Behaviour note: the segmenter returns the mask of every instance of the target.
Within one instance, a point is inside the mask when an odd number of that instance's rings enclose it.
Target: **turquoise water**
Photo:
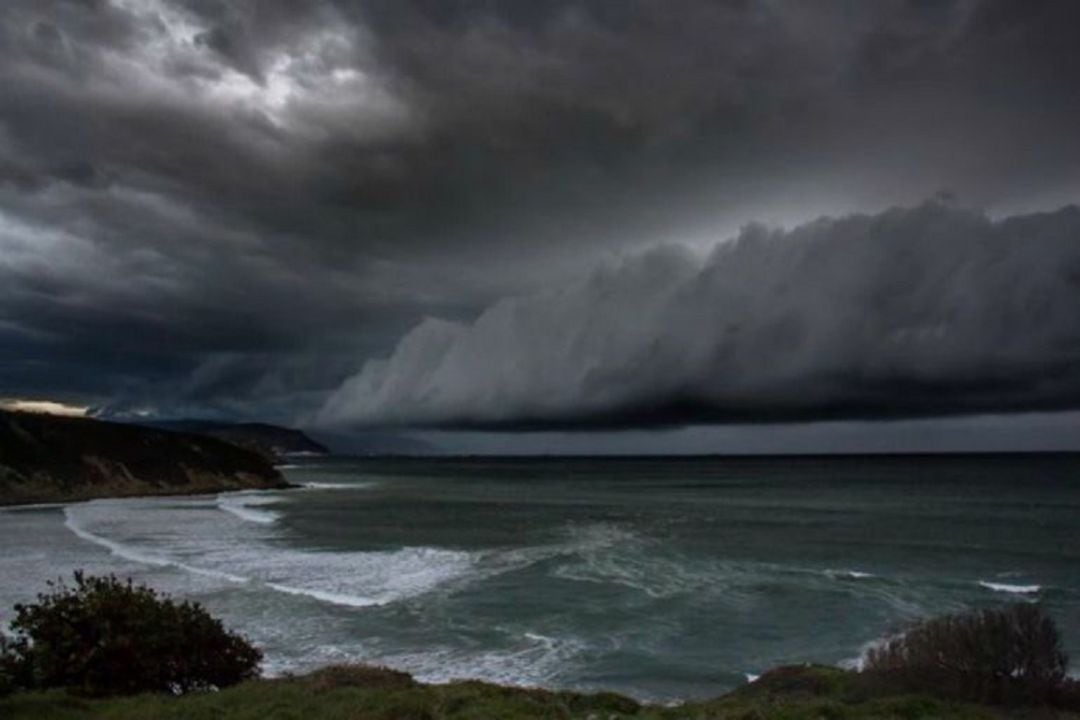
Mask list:
[[[1062,628],[1070,654],[1080,657],[1080,458],[1070,456],[958,456],[757,459],[305,460],[284,470],[299,490],[185,498],[116,500],[0,512],[0,614],[44,587],[45,580],[78,568],[127,574],[174,594],[197,599],[264,648],[269,672],[297,671],[331,662],[363,660],[401,667],[431,682],[466,676],[549,687],[611,689],[657,701],[716,695],[777,664],[811,661],[853,665],[872,641],[918,617],[1018,601],[1043,603]]]

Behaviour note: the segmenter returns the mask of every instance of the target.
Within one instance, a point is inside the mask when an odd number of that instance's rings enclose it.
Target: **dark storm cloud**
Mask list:
[[[1070,2],[769,2],[522,2],[123,0],[13,0],[0,4],[0,395],[53,394],[126,408],[288,417],[315,406],[366,358],[383,356],[424,315],[466,321],[500,297],[529,293],[610,253],[686,236],[709,237],[743,222],[915,202],[944,187],[955,190],[965,202],[999,212],[1069,201],[1080,186],[1076,28],[1080,7]]]
[[[496,303],[469,325],[429,320],[404,337],[387,361],[371,361],[332,396],[320,415],[322,422],[529,429],[565,426],[626,427],[673,424],[871,418],[1071,408],[1080,405],[1080,207],[995,222],[936,202],[913,209],[816,221],[785,233],[753,226],[701,259],[678,247],[659,248],[598,272],[580,284]]]

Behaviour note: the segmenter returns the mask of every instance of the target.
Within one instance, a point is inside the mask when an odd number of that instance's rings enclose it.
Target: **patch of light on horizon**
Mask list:
[[[0,399],[0,410],[54,415],[70,417],[79,417],[86,416],[89,410],[89,406],[79,406],[51,400],[35,400],[15,398]]]

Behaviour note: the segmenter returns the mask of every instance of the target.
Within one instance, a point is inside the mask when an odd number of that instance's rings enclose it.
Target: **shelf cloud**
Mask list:
[[[678,246],[656,248],[596,272],[582,282],[496,302],[468,324],[427,319],[407,334],[385,360],[369,361],[331,396],[319,414],[321,422],[438,427],[528,429],[584,426],[613,428],[710,423],[897,417],[1080,407],[1080,208],[994,220],[934,200],[917,207],[818,220],[785,232],[752,225],[702,258]]]

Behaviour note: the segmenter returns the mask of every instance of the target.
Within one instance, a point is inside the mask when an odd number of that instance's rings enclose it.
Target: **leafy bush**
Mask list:
[[[999,609],[991,609],[931,619],[916,625],[903,634],[891,638],[868,654],[866,669],[899,681],[909,689],[932,692],[950,698],[990,703],[1048,703],[1056,701],[1064,688],[1068,662],[1055,625],[1038,605],[1019,603]]]
[[[227,686],[257,676],[261,653],[243,638],[224,629],[221,623],[194,602],[177,602],[145,586],[119,581],[115,576],[92,577],[76,571],[73,589],[61,583],[50,583],[50,592],[39,594],[36,603],[15,606],[15,620],[10,624],[16,635],[5,656],[20,686],[36,688],[69,687],[91,695],[110,695],[165,691],[176,693]]]

